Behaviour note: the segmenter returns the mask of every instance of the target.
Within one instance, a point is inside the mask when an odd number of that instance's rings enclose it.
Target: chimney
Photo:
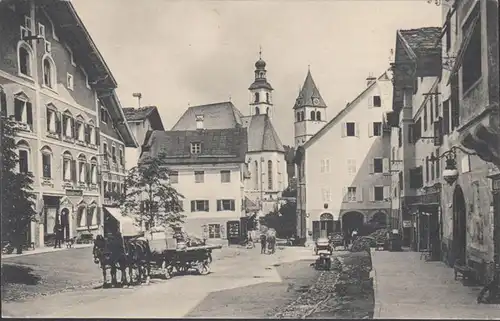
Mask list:
[[[370,74],[369,72],[369,76],[366,78],[367,86],[367,87],[374,83],[376,80],[376,79],[371,72]]]
[[[204,116],[202,115],[197,115],[195,116],[196,120],[196,128],[199,129],[204,129],[204,123],[203,125]]]

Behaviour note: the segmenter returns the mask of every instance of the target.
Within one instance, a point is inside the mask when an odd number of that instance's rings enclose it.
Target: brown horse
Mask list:
[[[111,276],[111,286],[117,286],[116,274],[116,270],[120,268],[121,274],[121,284],[123,285],[127,284],[126,272],[127,262],[127,258],[123,241],[120,235],[106,240],[102,235],[98,235],[94,242],[93,253],[94,263],[99,264],[102,270],[103,276],[103,287],[108,287],[106,270],[110,268]]]

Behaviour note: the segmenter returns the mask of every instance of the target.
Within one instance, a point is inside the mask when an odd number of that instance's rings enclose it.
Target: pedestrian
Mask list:
[[[267,237],[263,232],[260,237],[261,247],[261,254],[265,254],[266,253]]]
[[[55,248],[61,248],[61,243],[63,235],[63,229],[62,225],[58,222],[57,221],[54,227],[55,241],[54,249]]]
[[[357,237],[358,233],[357,229],[355,229],[352,231],[351,240],[354,241],[355,241]]]
[[[346,248],[347,249],[350,243],[350,236],[348,232],[346,230],[346,233],[344,233],[344,248]]]

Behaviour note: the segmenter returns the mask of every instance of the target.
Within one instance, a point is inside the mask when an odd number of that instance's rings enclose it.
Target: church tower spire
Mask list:
[[[250,95],[250,115],[267,114],[270,118],[273,112],[272,94],[273,88],[267,80],[267,76],[266,63],[262,58],[262,48],[260,48],[259,55],[259,60],[255,64],[255,77],[254,82],[250,85],[249,89]]]
[[[294,107],[293,106],[295,117],[294,126],[295,146],[296,148],[306,142],[318,131],[326,124],[326,112],[327,106],[320,94],[320,93],[311,75],[310,66],[308,66],[308,71],[306,78],[297,98]]]

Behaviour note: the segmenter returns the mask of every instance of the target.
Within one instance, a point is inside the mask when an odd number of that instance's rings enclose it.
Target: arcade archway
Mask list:
[[[362,230],[364,222],[364,216],[362,213],[354,211],[353,211],[345,213],[342,217],[342,229],[343,233],[348,233],[346,234],[351,235],[352,231],[355,229],[359,231]]]
[[[466,249],[467,245],[466,240],[467,231],[466,212],[466,205],[464,195],[461,187],[457,185],[455,188],[453,195],[453,240],[452,244],[453,262],[459,262],[463,264],[466,262]]]
[[[387,214],[383,212],[378,212],[374,214],[370,220],[371,223],[377,228],[383,228],[387,226]]]

